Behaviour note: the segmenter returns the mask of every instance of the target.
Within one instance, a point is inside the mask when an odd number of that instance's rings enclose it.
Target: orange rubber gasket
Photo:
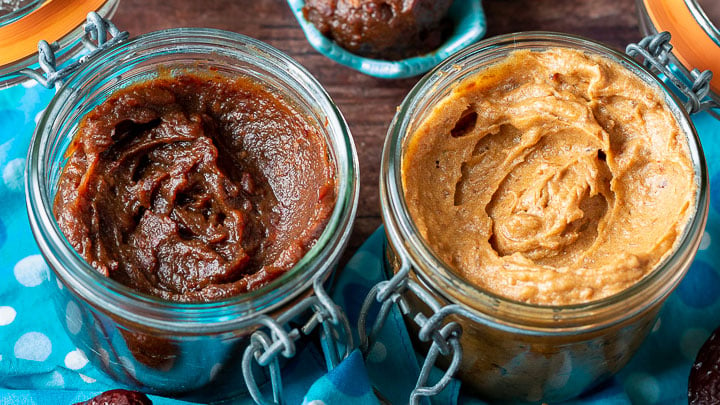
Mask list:
[[[83,24],[89,11],[97,11],[107,0],[46,0],[42,5],[18,20],[6,26],[0,27],[0,66],[10,64],[37,53],[37,45],[40,40],[45,40],[51,43],[59,40]]]
[[[684,66],[690,70],[694,68],[701,70],[710,70],[715,74],[710,84],[711,90],[716,94],[720,94],[720,48],[700,25],[690,11],[684,0],[643,0],[648,16],[658,32],[669,31],[672,36],[673,53]]]

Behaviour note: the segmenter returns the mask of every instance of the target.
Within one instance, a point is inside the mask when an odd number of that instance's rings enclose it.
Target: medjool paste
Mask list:
[[[453,0],[308,0],[303,10],[304,18],[316,26],[321,33],[352,53],[362,56],[378,59],[396,60],[423,54],[434,50],[444,41],[449,24],[445,18]]]
[[[106,405],[110,404],[115,405],[152,405],[152,401],[144,394],[136,391],[130,391],[122,389],[114,389],[102,393],[84,402],[75,405]]]
[[[293,105],[247,77],[229,78],[215,74],[186,73],[174,78],[167,74],[117,91],[83,118],[69,152],[69,159],[60,178],[53,208],[59,225],[71,245],[100,273],[143,293],[178,302],[200,302],[221,299],[258,288],[287,271],[311,248],[324,228],[335,204],[334,166],[323,136]]]

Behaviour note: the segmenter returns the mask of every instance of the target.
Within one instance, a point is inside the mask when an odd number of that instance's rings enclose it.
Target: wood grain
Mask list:
[[[361,192],[357,218],[348,250],[345,255],[345,261],[381,223],[378,189],[380,158],[386,131],[398,105],[418,79],[390,80],[375,79],[335,63],[314,51],[307,42],[287,4],[280,0],[176,0],[171,2],[164,0],[122,0],[118,11],[113,19],[117,26],[135,35],[146,32],[175,27],[209,27],[233,31],[265,41],[290,55],[307,68],[322,83],[345,116],[355,140],[360,162]],[[487,0],[483,2],[488,23],[487,37],[504,33],[533,30],[556,31],[581,35],[604,42],[620,50],[629,42],[638,40],[641,36],[638,28],[637,13],[633,0],[578,0],[568,1],[546,0]]]

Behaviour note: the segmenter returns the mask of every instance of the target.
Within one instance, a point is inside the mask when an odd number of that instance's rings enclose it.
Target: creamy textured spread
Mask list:
[[[218,300],[259,288],[291,269],[316,242],[336,204],[334,166],[323,135],[288,101],[251,79],[190,72],[175,77],[163,76],[118,90],[84,117],[69,151],[70,157],[59,180],[54,210],[61,230],[78,253],[99,272],[138,291],[174,301],[199,302]],[[154,348],[148,353],[157,354],[160,349]]]
[[[697,187],[686,138],[658,90],[650,86],[621,65],[606,58],[564,48],[553,48],[543,51],[513,51],[506,59],[459,83],[450,94],[437,105],[409,139],[402,163],[404,193],[412,219],[435,253],[461,275],[478,286],[514,300],[547,305],[562,305],[592,301],[620,292],[640,280],[670,254],[683,231],[694,204]]]

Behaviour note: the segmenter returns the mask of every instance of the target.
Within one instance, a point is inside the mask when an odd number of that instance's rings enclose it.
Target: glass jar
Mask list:
[[[191,397],[214,400],[248,390],[242,382],[241,359],[253,332],[291,310],[302,299],[313,294],[314,282],[321,283],[328,279],[348,241],[358,200],[358,162],[350,132],[341,114],[322,87],[303,67],[281,52],[259,41],[234,33],[211,29],[190,28],[164,30],[143,35],[108,49],[86,63],[64,83],[40,118],[28,155],[26,178],[26,196],[31,228],[57,287],[53,295],[58,312],[72,340],[95,364],[117,381],[145,392],[176,395],[191,393]],[[141,294],[97,272],[74,251],[60,231],[52,210],[58,179],[68,158],[66,152],[83,117],[115,91],[130,84],[156,77],[159,71],[211,71],[227,75],[244,75],[264,85],[284,100],[293,104],[324,137],[336,168],[337,201],[326,227],[315,244],[291,270],[260,289],[217,302],[180,304]]]
[[[380,187],[383,219],[388,239],[386,254],[389,272],[400,273],[409,265],[411,281],[415,281],[443,307],[453,309],[443,312],[463,327],[460,339],[462,355],[458,376],[465,386],[487,398],[521,401],[559,401],[579,395],[615,373],[626,364],[651,329],[662,304],[686,273],[698,247],[707,218],[708,204],[708,179],[705,160],[696,132],[680,100],[653,74],[626,55],[587,39],[565,34],[536,32],[505,35],[483,41],[456,54],[423,78],[411,91],[402,104],[389,128],[382,157]],[[401,167],[408,140],[437,103],[449,94],[458,83],[519,49],[542,50],[551,47],[563,47],[603,56],[617,62],[652,87],[662,89],[661,93],[687,139],[697,186],[695,203],[685,229],[672,254],[636,284],[613,296],[583,304],[555,306],[529,304],[512,300],[476,286],[459,276],[433,253],[411,218],[404,196]],[[403,294],[412,313],[421,313],[425,319],[438,312],[438,305],[424,305],[429,300],[405,290]]]
[[[56,62],[61,63],[77,57],[83,50],[82,40],[84,33],[83,24],[88,13],[94,11],[103,18],[111,18],[117,9],[119,0],[72,0],[64,1],[30,0],[19,2],[13,10],[0,16],[0,82],[0,90],[28,80],[27,76],[21,75],[20,70],[28,68],[38,71],[38,41],[45,40],[50,43],[56,43],[59,50]]]
[[[708,95],[713,101],[716,107],[720,105],[720,3],[714,0],[636,0],[639,16],[640,26],[644,35],[649,35],[668,30],[672,35],[673,50],[671,56],[674,62],[672,68],[678,70],[688,77],[691,69],[709,70],[717,73],[713,78],[710,85],[711,91]]]

